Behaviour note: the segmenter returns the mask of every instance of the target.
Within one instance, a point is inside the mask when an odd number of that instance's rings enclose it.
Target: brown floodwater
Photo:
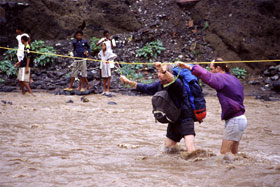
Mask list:
[[[0,103],[0,186],[29,186],[33,187],[44,186],[280,186],[280,102],[263,102],[247,96],[245,102],[248,125],[240,145],[240,153],[233,160],[225,161],[219,151],[223,135],[224,124],[220,119],[220,108],[217,98],[213,96],[206,97],[208,111],[206,120],[201,124],[195,126],[197,135],[195,141],[196,147],[206,154],[196,155],[187,159],[183,156],[185,147],[182,140],[180,144],[180,151],[173,153],[165,153],[163,148],[167,125],[155,122],[152,115],[151,96],[129,96],[117,95],[111,98],[99,95],[88,95],[89,102],[83,103],[80,96],[57,96],[46,93],[35,93],[36,97],[28,96],[23,96],[19,93],[0,93],[0,100],[11,101],[13,105]],[[109,105],[108,102],[116,102],[118,105]],[[65,103],[71,99],[75,103]]]

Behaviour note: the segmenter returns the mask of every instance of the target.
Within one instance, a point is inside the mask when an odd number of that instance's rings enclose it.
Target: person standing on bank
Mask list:
[[[219,100],[222,110],[221,119],[225,121],[225,126],[224,135],[220,151],[222,155],[227,153],[238,154],[238,149],[239,143],[246,128],[247,124],[247,120],[245,114],[245,108],[243,103],[244,99],[244,94],[243,87],[239,80],[235,76],[231,75],[228,66],[224,63],[215,63],[215,61],[210,64],[210,72],[204,68],[198,65],[191,66],[181,62],[177,63],[177,66],[191,70],[192,74],[193,74],[199,78],[205,83],[217,91],[217,96]],[[220,62],[224,61],[220,58],[216,58],[216,62]]]
[[[116,43],[114,38],[112,38],[109,32],[110,31],[105,30],[103,33],[103,35],[104,37],[99,40],[96,44],[96,46],[98,46],[104,43],[106,44],[106,51],[111,54],[116,55],[113,53],[113,49],[116,47]],[[100,63],[100,85],[102,82],[102,74],[101,70],[102,68],[102,63]],[[114,68],[114,63],[110,63],[110,68]],[[101,54],[102,50],[102,48],[100,52]]]
[[[188,98],[187,92],[186,92],[182,82],[178,79],[174,81],[174,77],[172,73],[172,67],[167,65],[163,65],[159,62],[153,63],[158,71],[158,76],[159,80],[151,84],[144,84],[135,82],[128,79],[124,76],[121,76],[120,79],[124,84],[127,84],[133,87],[138,91],[151,95],[153,95],[157,92],[163,90],[167,90],[169,96],[176,106],[176,107],[181,109],[181,113],[179,119],[174,123],[169,123],[167,129],[167,138],[165,143],[165,147],[173,149],[178,141],[179,143],[181,139],[184,138],[186,148],[189,153],[195,151],[194,138],[195,137],[194,122],[193,110],[189,101]],[[164,89],[163,85],[174,82]]]
[[[70,80],[70,84],[68,88],[64,89],[66,91],[72,91],[72,86],[75,79],[76,78],[78,78],[78,74],[80,70],[82,73],[82,77],[80,78],[81,84],[81,92],[85,91],[84,88],[84,83],[86,83],[87,75],[87,64],[86,60],[82,59],[75,59],[72,65],[72,76]],[[90,47],[86,40],[82,39],[83,35],[83,32],[81,31],[77,31],[75,34],[75,40],[73,41],[73,45],[74,57],[85,58],[89,57],[88,56],[88,52],[90,51]]]

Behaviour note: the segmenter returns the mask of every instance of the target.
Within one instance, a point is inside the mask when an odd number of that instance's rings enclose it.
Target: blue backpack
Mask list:
[[[202,121],[206,116],[206,102],[204,98],[204,93],[203,95],[202,89],[199,85],[197,77],[192,74],[188,69],[179,69],[178,67],[174,67],[176,68],[173,68],[173,74],[177,77],[179,72],[179,79],[182,81],[187,92],[189,97],[189,100],[193,109],[194,114],[195,118],[195,121],[197,121],[201,123]]]

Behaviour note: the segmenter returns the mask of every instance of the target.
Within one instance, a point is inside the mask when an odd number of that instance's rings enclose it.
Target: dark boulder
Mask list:
[[[278,92],[280,92],[280,80],[273,82],[272,85],[273,89]]]
[[[17,89],[15,88],[17,87],[9,86],[5,86],[0,89],[2,92],[11,92]]]

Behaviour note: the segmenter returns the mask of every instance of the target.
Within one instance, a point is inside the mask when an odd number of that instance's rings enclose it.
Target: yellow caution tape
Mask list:
[[[91,61],[102,62],[104,61],[96,59],[88,58],[74,57],[70,56],[57,54],[53,53],[45,53],[34,51],[29,51],[32,53],[44,55],[56,56],[59,57],[75,59]],[[243,61],[230,61],[214,62],[217,63],[252,63],[269,62],[280,62],[280,60],[247,60]],[[139,65],[143,64],[148,65],[152,65],[155,63],[135,62],[114,62],[120,64],[135,65]],[[209,64],[213,62],[184,62],[182,63],[195,64]],[[17,51],[18,49],[11,48],[5,47],[1,47],[0,45],[0,49],[14,50]],[[162,64],[173,64],[175,63],[169,62],[165,62]]]

